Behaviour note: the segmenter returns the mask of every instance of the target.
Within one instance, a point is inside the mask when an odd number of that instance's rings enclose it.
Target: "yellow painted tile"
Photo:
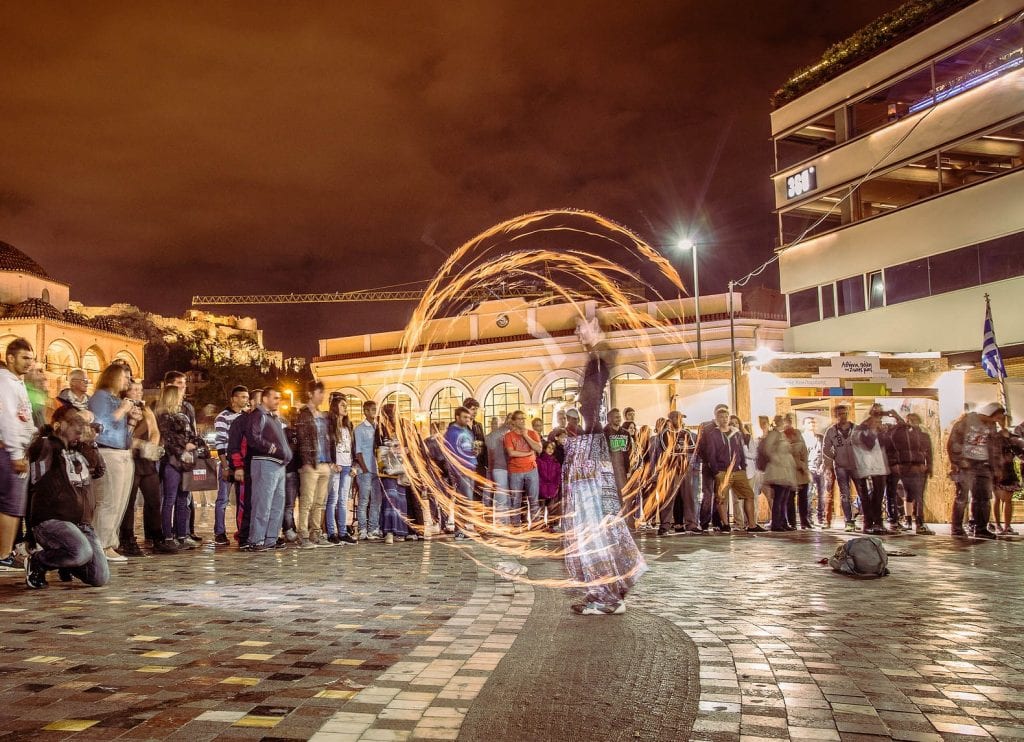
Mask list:
[[[93,633],[93,630],[65,630],[58,633],[64,635],[81,636]]]
[[[178,652],[166,651],[155,650],[144,653],[140,656],[146,657],[157,658],[170,658],[175,656],[179,654]]]
[[[249,686],[253,686],[259,683],[261,679],[259,678],[251,677],[231,676],[220,681],[221,684],[231,684]]]
[[[270,644],[270,642],[262,641],[248,640],[239,643],[238,646],[254,646],[252,647],[261,646],[265,646]]]
[[[164,673],[169,672],[174,669],[173,667],[161,666],[144,666],[137,669],[136,672],[155,673]]]
[[[333,628],[340,629],[357,629],[363,626],[360,624],[336,624]]]
[[[0,612],[12,613],[23,612],[27,610],[23,608],[0,608]]]
[[[162,637],[158,636],[140,635],[136,635],[128,638],[129,641],[148,642],[159,640]]]
[[[268,660],[274,657],[274,654],[251,653],[248,653],[237,656],[236,658],[241,660],[262,661]]]
[[[283,717],[273,716],[268,716],[248,715],[235,722],[232,726],[241,727],[272,728],[276,726],[281,721]]]
[[[333,699],[348,699],[355,695],[356,691],[340,690],[323,690],[316,693],[314,697]]]
[[[89,720],[65,719],[52,722],[42,729],[46,731],[61,731],[76,732],[83,731],[99,723],[99,720]]]
[[[39,655],[26,659],[25,662],[46,664],[50,664],[58,661],[64,658],[55,656],[49,656]]]
[[[338,665],[358,666],[363,664],[364,660],[343,658],[334,660],[331,664]]]

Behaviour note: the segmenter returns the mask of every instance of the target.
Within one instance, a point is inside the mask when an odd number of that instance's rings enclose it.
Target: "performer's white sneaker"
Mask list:
[[[612,615],[625,613],[625,603],[621,601],[616,604],[610,605],[593,602],[572,605],[572,610],[581,615]]]

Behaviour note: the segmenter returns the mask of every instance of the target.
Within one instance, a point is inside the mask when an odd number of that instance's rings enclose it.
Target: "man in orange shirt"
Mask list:
[[[531,516],[536,521],[539,507],[539,476],[536,463],[536,455],[542,451],[542,444],[536,432],[526,427],[526,414],[521,410],[516,410],[510,417],[512,428],[504,437],[503,443],[508,457],[509,488],[511,496],[510,506],[512,526],[521,526],[523,521],[522,508],[524,490],[529,502]],[[539,523],[533,522],[534,527],[540,527]]]

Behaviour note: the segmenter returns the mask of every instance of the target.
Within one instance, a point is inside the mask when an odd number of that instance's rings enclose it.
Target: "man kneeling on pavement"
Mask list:
[[[91,485],[93,479],[102,476],[102,460],[91,445],[82,441],[87,425],[84,415],[72,407],[64,407],[54,413],[51,425],[43,428],[28,450],[30,474],[26,520],[30,556],[25,560],[26,584],[33,589],[47,588],[46,573],[50,570],[58,570],[61,581],[70,581],[75,577],[91,586],[104,586],[109,580],[109,565],[92,525],[95,502]]]

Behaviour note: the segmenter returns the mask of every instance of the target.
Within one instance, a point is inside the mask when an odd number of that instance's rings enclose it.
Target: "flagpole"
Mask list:
[[[1002,404],[1008,419],[1012,419],[1005,370],[1003,371],[999,378],[1002,395]],[[994,334],[994,324],[991,319],[990,295],[986,292],[984,296],[986,304],[986,319]],[[999,358],[999,365],[1004,369],[1001,358]]]

